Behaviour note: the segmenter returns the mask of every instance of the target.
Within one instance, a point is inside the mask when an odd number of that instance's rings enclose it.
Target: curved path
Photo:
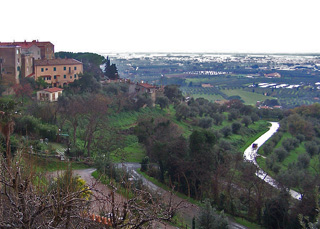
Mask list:
[[[165,201],[169,201],[171,193],[157,186],[153,183],[137,172],[136,170],[137,170],[142,166],[138,163],[119,163],[115,165],[118,168],[122,168],[126,170],[131,176],[132,178],[137,180],[141,180],[145,186],[149,188],[149,190],[157,193],[163,197]],[[186,200],[181,198],[174,194],[173,193],[172,199],[175,204],[182,202],[182,208],[179,209],[178,212],[188,225],[192,225],[192,221],[193,217],[197,217],[200,211],[200,207],[191,203]],[[232,218],[233,217],[228,217],[229,223],[229,228],[232,229],[245,229],[248,228],[235,222]],[[167,226],[163,228],[169,228],[167,224]]]
[[[278,184],[278,182],[271,177],[265,172],[259,166],[256,161],[256,157],[258,156],[257,152],[260,147],[275,133],[276,133],[279,127],[279,123],[277,122],[270,122],[272,126],[270,128],[266,133],[261,136],[250,145],[244,152],[244,159],[253,163],[258,167],[258,171],[256,174],[257,176],[269,184],[278,189],[279,189]],[[301,198],[301,194],[295,191],[290,189],[289,192],[292,197],[298,200],[302,199]],[[252,148],[252,144],[257,144],[258,147],[255,149]]]

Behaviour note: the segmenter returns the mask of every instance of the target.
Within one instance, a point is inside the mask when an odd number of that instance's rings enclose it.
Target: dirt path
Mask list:
[[[88,185],[93,188],[92,189],[93,195],[95,199],[92,202],[92,210],[93,210],[95,214],[99,214],[102,210],[111,209],[111,205],[108,200],[107,202],[105,198],[110,198],[110,194],[112,191],[108,186],[103,184],[99,182],[91,175],[95,170],[96,169],[91,168],[90,169],[76,170],[73,171],[75,175],[79,175],[81,178],[85,180]],[[170,226],[172,225],[157,222],[153,222],[152,228],[167,229],[176,229],[176,227]],[[126,200],[126,198],[121,195],[117,193],[115,193],[115,202],[119,208],[120,210],[123,205],[123,204]]]
[[[74,174],[78,175],[83,179],[84,179],[89,186],[92,190],[93,194],[92,209],[96,215],[102,212],[110,212],[111,207],[112,209],[111,202],[111,195],[112,191],[108,186],[98,182],[91,174],[96,170],[92,168],[89,169],[79,170],[73,170]],[[126,200],[126,198],[119,194],[115,192],[114,195],[114,201],[117,205],[115,207],[121,209],[121,207]]]

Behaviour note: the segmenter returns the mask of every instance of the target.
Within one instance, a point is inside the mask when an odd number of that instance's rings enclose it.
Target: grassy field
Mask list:
[[[231,89],[229,90],[225,89],[220,91],[230,97],[231,96],[240,96],[243,101],[248,105],[255,105],[257,101],[263,101],[267,99],[276,99],[274,98],[275,97],[265,96],[261,94],[250,92],[239,89]]]
[[[49,172],[62,170],[66,170],[67,167],[71,164],[72,169],[74,170],[90,168],[91,166],[83,162],[72,162],[60,161],[59,159],[55,158],[46,158],[34,156],[30,156],[29,160],[30,159],[33,160],[35,165],[37,166],[40,171],[49,171]]]
[[[216,101],[217,100],[225,100],[221,95],[215,94],[192,94],[191,96],[196,99],[197,98],[203,98],[208,100],[212,102]]]
[[[125,161],[126,162],[135,162],[140,163],[145,156],[146,154],[144,147],[140,144],[140,143],[136,142],[132,144],[123,148],[122,151],[123,152],[113,152],[112,155],[113,162],[117,163]]]

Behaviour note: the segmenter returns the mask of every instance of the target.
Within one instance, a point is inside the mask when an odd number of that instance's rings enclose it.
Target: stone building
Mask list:
[[[20,46],[12,45],[1,45],[0,43],[0,78],[3,82],[5,84],[14,84],[19,83],[19,79],[20,75],[22,62],[21,55],[21,48]]]
[[[22,54],[28,54],[32,56],[33,56],[34,59],[53,59],[55,58],[54,53],[54,45],[50,42],[41,42],[34,40],[31,42],[24,41],[22,42],[0,42],[0,45],[11,45],[20,46],[22,49]]]

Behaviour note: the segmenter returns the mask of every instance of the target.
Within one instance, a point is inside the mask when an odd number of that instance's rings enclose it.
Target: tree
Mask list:
[[[231,127],[229,126],[224,126],[220,131],[225,138],[229,137],[231,135],[232,131]]]
[[[34,166],[34,161],[23,155],[23,150],[19,150],[19,152],[14,159],[14,166],[10,166],[0,157],[0,228],[110,228],[125,228],[134,229],[143,228],[144,225],[148,226],[155,221],[169,221],[181,207],[183,202],[173,203],[172,194],[167,195],[163,198],[147,191],[145,187],[136,188],[134,184],[127,180],[123,179],[119,182],[130,192],[133,197],[120,201],[115,198],[117,188],[114,184],[110,183],[110,194],[97,186],[95,181],[90,187],[81,178],[73,176],[70,165],[66,171],[56,175],[50,176],[43,173],[39,173]],[[109,219],[99,216],[104,213],[108,213]],[[96,216],[90,213],[100,213]],[[98,210],[95,206],[101,206]]]
[[[74,81],[73,83],[69,84],[68,85],[67,89],[70,89],[65,92],[69,92],[68,91],[74,94],[78,94],[83,93],[81,94],[88,93],[96,93],[100,91],[101,87],[101,85],[93,75],[89,73],[85,72],[83,74],[79,74],[79,79]]]
[[[176,115],[175,113],[177,120],[181,121],[180,120],[183,118],[184,120],[188,118],[186,117],[189,117],[190,113],[190,109],[189,106],[185,105],[187,104],[182,103],[180,104],[176,107]]]
[[[273,150],[274,146],[273,142],[269,141],[263,145],[263,152],[266,154],[264,155],[269,155]]]
[[[11,154],[10,137],[14,130],[14,126],[15,124],[13,118],[15,112],[16,106],[15,102],[12,100],[7,100],[2,98],[1,100],[0,98],[0,131],[3,136],[4,136],[6,144],[6,149],[5,156],[7,159],[8,164],[10,165],[11,161]]]
[[[119,78],[118,71],[116,65],[114,64],[110,64],[110,61],[108,57],[107,56],[105,67],[105,76],[112,80],[120,79]]]
[[[17,98],[21,98],[21,100],[22,104],[25,97],[31,98],[33,90],[30,84],[28,83],[24,83],[26,84],[21,85],[23,84],[18,84],[14,85],[13,90],[14,88],[15,95]]]
[[[278,197],[273,198],[269,200],[265,203],[265,208],[263,216],[264,225],[268,228],[286,228],[284,227],[288,224],[288,220],[289,200],[289,196],[287,192],[282,191]]]
[[[310,158],[308,154],[304,153],[305,154],[300,154],[298,157],[297,161],[297,165],[300,169],[304,169],[308,168],[310,162]]]
[[[234,122],[234,124],[233,122],[231,127],[232,129],[232,133],[237,134],[238,134],[241,128],[241,124],[238,122]]]
[[[10,166],[1,159],[0,176],[0,227],[21,228],[59,228],[80,227],[89,227],[95,225],[95,222],[86,220],[82,215],[85,211],[88,212],[88,198],[90,194],[89,188],[79,179],[72,176],[72,172],[68,170],[60,177],[49,179],[48,183],[43,181],[45,179],[43,174],[36,173],[33,162],[25,159],[23,161],[20,153],[14,160],[14,166]]]
[[[168,163],[175,163],[170,160],[178,153],[185,148],[185,142],[181,139],[182,131],[178,125],[174,124],[171,120],[164,118],[156,118],[141,116],[138,121],[138,124],[135,129],[135,133],[137,136],[140,143],[143,143],[146,148],[147,153],[149,157],[150,161],[158,162],[160,170],[160,181],[164,181],[164,175],[168,168]]]
[[[215,121],[215,125],[221,125],[224,119],[224,115],[222,114],[217,113],[213,113],[211,116],[214,120]]]
[[[40,89],[47,88],[48,87],[48,83],[46,83],[42,77],[39,77],[36,81],[37,88]]]
[[[254,112],[251,116],[251,120],[253,124],[257,121],[259,121],[259,116],[255,113]]]
[[[211,206],[210,202],[207,198],[205,201],[204,207],[201,210],[197,219],[197,225],[198,223],[200,229],[227,229],[228,227],[228,221],[226,216],[222,213],[217,213],[215,209]]]
[[[212,122],[213,122],[211,118],[201,118],[199,121],[198,126],[203,127],[201,128],[206,128],[206,129],[211,127],[212,126]]]
[[[153,103],[152,99],[151,99],[150,95],[145,93],[146,94],[140,95],[137,96],[137,100],[135,104],[136,110],[139,110],[141,108],[146,107],[144,106],[151,107],[152,107]]]
[[[290,151],[294,149],[299,146],[299,140],[296,139],[298,138],[288,138],[284,140],[283,139],[282,146],[288,151]]]
[[[192,190],[196,198],[200,198],[204,192],[208,189],[206,185],[211,178],[213,171],[217,169],[217,167],[220,163],[221,159],[223,159],[219,151],[214,148],[216,141],[216,137],[213,132],[206,130],[196,130],[192,132],[189,138],[189,151],[190,168],[192,171],[190,177],[191,182],[192,180]]]
[[[94,140],[95,134],[100,128],[102,125],[107,123],[106,119],[107,117],[106,115],[108,111],[108,106],[110,103],[109,99],[102,95],[96,95],[94,94],[84,98],[84,102],[83,107],[85,107],[84,111],[83,116],[87,123],[84,134],[85,134],[84,142],[84,146],[87,150],[88,157],[91,157],[91,146]]]
[[[311,140],[311,138],[315,135],[314,130],[311,124],[300,116],[301,115],[295,114],[291,115],[290,115],[287,120],[288,125],[288,129],[291,134],[295,136],[299,134],[303,134],[307,140]]]
[[[164,90],[164,94],[172,103],[175,99],[178,100],[182,100],[183,96],[182,97],[182,92],[180,91],[178,86],[176,85],[169,85],[165,86]]]
[[[283,148],[281,147],[276,149],[275,148],[274,152],[277,156],[278,157],[278,161],[281,162],[287,157],[289,153]]]
[[[168,107],[169,105],[169,99],[166,97],[162,96],[158,96],[156,99],[155,103],[158,104],[159,104],[159,105],[161,109],[161,110]]]
[[[62,96],[58,101],[59,110],[59,114],[62,116],[71,123],[73,130],[73,135],[72,133],[73,139],[73,146],[77,145],[76,144],[76,135],[79,124],[80,119],[83,115],[85,111],[84,100],[83,96],[77,95],[73,95],[75,96]],[[62,121],[61,125],[62,125],[60,129],[62,129],[63,123]]]
[[[305,142],[305,148],[308,154],[312,157],[314,155],[320,154],[319,153],[319,148],[318,144],[314,141],[307,141],[309,142]]]
[[[244,116],[241,122],[246,126],[244,127],[248,127],[249,125],[250,123],[251,125],[251,118],[248,116]]]

